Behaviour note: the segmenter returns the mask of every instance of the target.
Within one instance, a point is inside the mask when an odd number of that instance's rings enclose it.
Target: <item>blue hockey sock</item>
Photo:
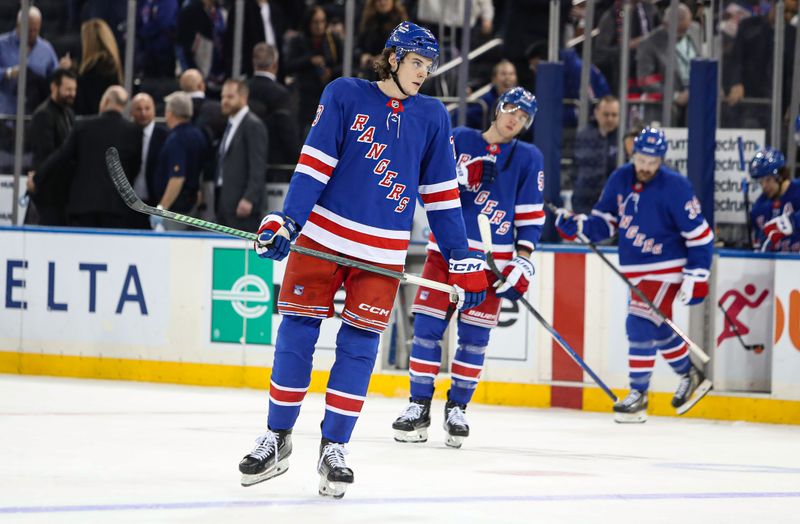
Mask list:
[[[448,321],[423,314],[417,313],[414,322],[414,334],[409,364],[410,386],[410,394],[412,398],[427,399],[432,398],[434,390],[434,382],[441,365],[441,349],[440,342]]]
[[[377,355],[379,339],[379,333],[363,330],[343,323],[337,335],[336,360],[331,370],[326,392],[326,408],[322,426],[322,437],[335,442],[344,443],[349,442],[353,430],[365,400],[370,378]]]
[[[490,329],[464,323],[459,321],[458,325],[459,337],[459,343],[451,365],[451,387],[448,393],[448,399],[459,404],[468,404],[479,382],[484,362],[486,349],[489,339]]]
[[[629,314],[626,320],[626,327],[629,344],[629,375],[630,387],[643,393],[648,390],[656,355],[659,331],[658,327],[651,321],[637,316]]]
[[[287,315],[282,318],[275,345],[275,354],[270,383],[268,426],[274,430],[292,429],[299,414],[301,404],[310,383],[313,353],[319,334],[321,319]]]

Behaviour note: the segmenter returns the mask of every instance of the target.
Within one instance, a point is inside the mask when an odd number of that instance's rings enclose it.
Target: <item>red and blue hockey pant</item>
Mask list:
[[[626,327],[629,344],[629,371],[630,387],[641,392],[647,392],[655,361],[658,352],[677,374],[682,375],[688,372],[691,366],[687,345],[652,309],[632,293],[630,298]],[[672,305],[681,284],[647,280],[639,283],[638,287],[668,318],[672,319]]]
[[[268,427],[273,430],[291,429],[295,425],[303,399],[309,387],[312,369],[312,359],[322,320],[333,315],[333,298],[339,287],[344,286],[346,296],[341,325],[336,340],[336,355],[327,385],[325,401],[325,413],[321,426],[323,438],[340,443],[348,443],[362,408],[377,355],[380,335],[388,323],[399,281],[391,278],[294,253],[289,256],[277,307],[283,318],[279,327],[275,347],[275,355],[270,384]],[[302,235],[296,242],[300,245],[331,254],[340,254]],[[396,271],[402,271],[402,266],[375,264]]]

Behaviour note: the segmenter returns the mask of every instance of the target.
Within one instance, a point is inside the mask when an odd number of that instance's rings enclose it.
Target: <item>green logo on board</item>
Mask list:
[[[247,343],[252,344],[271,344],[273,303],[273,268],[272,261],[260,259],[253,250],[225,248],[214,248],[213,255],[211,332],[211,342]]]

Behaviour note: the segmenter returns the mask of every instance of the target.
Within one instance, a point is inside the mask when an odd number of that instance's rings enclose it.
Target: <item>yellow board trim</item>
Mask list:
[[[141,360],[9,352],[0,352],[0,373],[100,379],[125,380],[190,385],[267,389],[270,368]],[[684,417],[789,424],[800,424],[800,401],[718,395],[712,392]],[[472,400],[479,403],[511,406],[545,408],[551,406],[551,389],[549,385],[496,382],[481,382]],[[405,373],[387,374],[372,375],[369,393],[394,398],[408,397],[408,377]],[[583,410],[599,412],[611,412],[612,403],[599,388],[583,388]],[[664,416],[677,416],[670,405],[671,393],[650,393],[649,414]],[[329,373],[325,371],[313,371],[309,392],[325,393]],[[437,379],[436,398],[443,398],[448,388],[449,378]],[[626,390],[614,390],[618,396],[624,396]]]

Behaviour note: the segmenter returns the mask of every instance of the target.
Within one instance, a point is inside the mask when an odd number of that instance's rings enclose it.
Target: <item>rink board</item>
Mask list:
[[[247,242],[214,235],[159,234],[101,231],[0,228],[0,285],[3,289],[0,311],[0,372],[260,388],[267,388],[279,319],[274,307],[285,263],[274,264],[254,257]],[[716,256],[713,291],[704,310],[689,314],[689,308],[675,307],[675,321],[712,355],[713,393],[686,416],[800,424],[800,256],[720,253]],[[598,257],[580,248],[545,246],[534,254],[537,275],[526,297],[619,396],[627,389],[627,344],[625,334],[627,288]],[[610,411],[611,403],[528,312],[513,304],[504,303],[500,326],[493,331],[484,372],[474,400],[482,403]],[[322,392],[335,356],[335,338],[339,320],[323,320],[310,391]],[[651,413],[673,415],[669,402],[678,379],[659,358],[652,379]],[[379,357],[370,386],[370,392],[399,398],[409,394],[406,371],[383,368],[385,359]],[[760,343],[766,348],[760,353],[743,349],[715,304],[722,296],[747,344]],[[436,394],[443,395],[449,378],[442,372]],[[614,249],[603,249],[611,261],[617,260]],[[380,351],[390,351],[387,336]]]

